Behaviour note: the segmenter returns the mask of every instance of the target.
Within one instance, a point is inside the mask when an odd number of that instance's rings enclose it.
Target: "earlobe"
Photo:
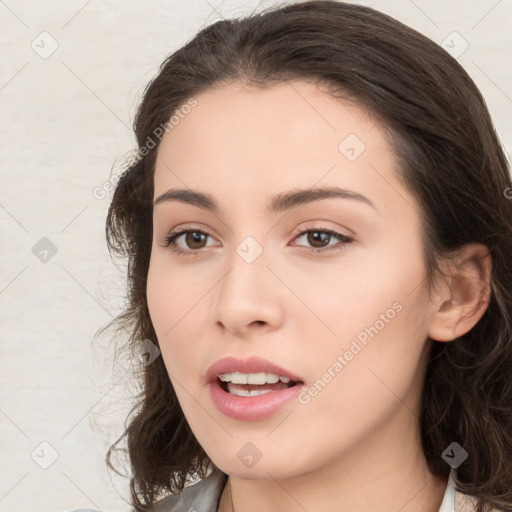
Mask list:
[[[448,270],[451,280],[442,285],[439,294],[440,299],[430,318],[428,334],[431,339],[442,342],[451,341],[465,334],[475,326],[484,314],[488,306],[490,298],[490,285],[492,266],[492,259],[487,247],[481,244],[467,244],[457,251],[456,255],[447,261]]]

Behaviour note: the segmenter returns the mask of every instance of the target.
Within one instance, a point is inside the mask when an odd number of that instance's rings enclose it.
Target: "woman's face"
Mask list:
[[[339,463],[366,464],[374,457],[384,457],[410,441],[418,444],[417,421],[425,365],[428,357],[428,322],[432,312],[420,244],[420,212],[416,201],[398,180],[396,159],[384,139],[383,130],[359,110],[333,98],[307,81],[296,81],[257,91],[237,84],[197,95],[197,104],[161,139],[155,170],[155,199],[169,191],[186,191],[159,201],[154,207],[153,241],[147,287],[149,309],[168,374],[190,427],[213,462],[225,472],[247,478],[283,478],[335,466]],[[230,366],[211,366],[227,356],[241,361],[255,356],[278,366],[243,366],[243,361]],[[286,377],[273,384],[257,384],[264,372]],[[166,247],[166,237],[182,230],[190,230]],[[218,208],[197,198],[195,194],[206,194]],[[246,373],[250,385],[235,384]]]

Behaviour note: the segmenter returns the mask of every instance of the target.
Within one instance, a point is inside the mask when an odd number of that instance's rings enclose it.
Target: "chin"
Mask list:
[[[252,463],[249,461],[245,462],[243,456],[239,458],[236,453],[232,456],[228,456],[224,453],[219,457],[210,457],[216,466],[225,473],[237,478],[251,480],[265,480],[284,479],[294,477],[308,472],[313,468],[309,468],[302,464],[296,463],[292,465],[285,458],[274,455],[266,458],[263,454],[260,459]]]

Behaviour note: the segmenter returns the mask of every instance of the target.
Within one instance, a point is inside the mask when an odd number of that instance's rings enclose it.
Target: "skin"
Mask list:
[[[172,188],[188,188],[213,195],[222,209],[216,214],[179,201],[163,202],[154,207],[154,233],[147,287],[148,304],[166,368],[191,429],[214,463],[230,476],[218,510],[242,512],[271,511],[365,511],[438,512],[447,481],[431,476],[420,445],[418,420],[424,373],[431,345],[428,336],[446,342],[468,331],[484,313],[491,261],[481,246],[469,246],[460,254],[457,277],[440,282],[429,298],[420,244],[421,213],[415,198],[403,187],[397,175],[398,167],[382,128],[360,110],[328,95],[314,84],[301,80],[256,89],[237,83],[197,95],[198,104],[161,140],[155,170],[155,198]],[[275,415],[261,421],[237,421],[221,414],[211,400],[202,378],[211,364],[225,356],[244,357],[257,354],[301,376],[306,388],[315,383],[365,328],[374,325],[396,302],[402,308],[307,405],[294,399]],[[354,199],[327,198],[274,214],[266,212],[266,205],[275,194],[297,188],[311,188],[335,185],[367,196],[376,208]],[[328,247],[343,246],[339,249],[311,255],[306,248],[322,247],[302,230],[322,231],[328,228],[354,238],[353,242],[342,245],[336,237],[328,238]],[[179,237],[178,247],[198,252],[195,256],[175,254],[164,243],[171,229],[188,229],[209,234],[202,242]],[[264,251],[253,263],[247,263],[235,250],[248,235],[254,238]],[[352,162],[337,147],[350,134],[355,134],[367,148]],[[262,455],[256,464],[248,468],[236,455],[250,441]]]

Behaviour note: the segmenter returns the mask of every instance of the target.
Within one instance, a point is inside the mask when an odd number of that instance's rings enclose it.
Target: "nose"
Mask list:
[[[216,288],[216,293],[213,311],[216,325],[233,336],[238,338],[250,335],[255,329],[262,330],[272,330],[277,329],[282,325],[283,319],[284,298],[283,291],[279,285],[279,281],[267,266],[267,260],[264,252],[254,261],[250,263],[245,260],[235,252],[229,262],[230,268]]]

